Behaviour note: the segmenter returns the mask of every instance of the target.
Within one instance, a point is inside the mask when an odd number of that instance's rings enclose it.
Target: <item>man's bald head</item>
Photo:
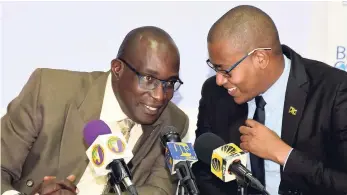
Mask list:
[[[176,52],[178,60],[179,58],[179,52],[177,47],[173,40],[169,34],[163,30],[157,27],[151,26],[145,26],[134,29],[127,34],[122,43],[120,47],[118,52],[117,57],[134,56],[140,55],[139,50],[141,53],[154,52],[159,52],[157,51],[165,52],[169,51],[170,52]]]
[[[178,49],[176,45],[168,33],[159,28],[151,26],[145,26],[133,30],[128,33],[124,39],[121,45],[116,58],[111,62],[112,80],[112,87],[116,97],[123,112],[136,123],[149,125],[154,123],[158,119],[173,96],[175,88],[182,82],[179,78],[179,73],[180,59]]]
[[[238,6],[230,10],[214,23],[209,32],[208,37],[208,42],[211,43],[222,41],[227,41],[231,43],[235,49],[242,50],[240,51],[248,52],[256,48],[265,47],[271,47],[273,51],[278,54],[282,53],[281,48],[280,42],[277,29],[273,21],[266,13],[259,9],[255,7],[247,5],[241,5],[243,6]]]

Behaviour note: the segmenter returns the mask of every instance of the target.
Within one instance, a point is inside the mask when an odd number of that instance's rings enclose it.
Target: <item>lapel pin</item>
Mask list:
[[[290,106],[289,111],[290,114],[295,116],[297,112],[297,109],[293,108],[295,107]]]

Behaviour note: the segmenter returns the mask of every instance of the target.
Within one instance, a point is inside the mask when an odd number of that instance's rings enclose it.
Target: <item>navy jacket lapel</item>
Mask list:
[[[287,57],[291,59],[291,69],[288,81],[285,99],[283,114],[282,130],[281,134],[282,136],[282,140],[286,142],[287,144],[292,146],[294,142],[295,137],[298,127],[300,121],[305,107],[306,99],[308,92],[309,83],[308,82],[306,72],[303,66],[300,61],[301,57],[295,53],[286,46],[284,46],[283,49],[284,53]]]
[[[302,116],[303,112],[305,108],[306,100],[308,93],[309,84],[305,69],[302,64],[301,57],[293,51],[287,46],[283,46],[283,51],[286,56],[291,60],[291,67],[290,74],[288,80],[284,105],[282,126],[281,139],[290,146],[294,148],[295,139]],[[282,174],[283,172],[283,165],[280,169],[281,173],[281,181],[285,180],[289,179],[286,175]],[[284,187],[282,181],[279,188],[281,189]]]

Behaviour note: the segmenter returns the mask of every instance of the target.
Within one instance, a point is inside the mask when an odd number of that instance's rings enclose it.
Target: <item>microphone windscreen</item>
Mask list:
[[[173,132],[177,133],[177,128],[173,126],[164,126],[160,133],[161,137],[169,133]]]
[[[194,144],[194,149],[199,160],[206,164],[210,164],[211,163],[211,159],[213,152],[213,150],[225,144],[224,140],[218,136],[212,133],[208,132],[199,136],[196,140]]]
[[[176,128],[173,126],[165,126],[161,132],[160,140],[164,147],[166,147],[166,143],[169,142],[181,142],[181,139],[179,133],[177,133],[177,128]]]
[[[100,120],[94,120],[87,123],[84,128],[83,135],[84,139],[88,146],[89,147],[95,140],[99,135],[110,134],[112,133],[110,128],[109,127],[104,121]]]

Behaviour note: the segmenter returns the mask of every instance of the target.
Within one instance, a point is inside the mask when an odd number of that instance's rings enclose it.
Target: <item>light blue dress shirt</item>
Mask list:
[[[266,103],[265,110],[265,126],[272,130],[280,137],[281,137],[282,124],[284,103],[285,99],[285,94],[290,71],[291,60],[284,56],[285,64],[284,70],[278,80],[264,93],[262,95]],[[280,182],[280,165],[274,162],[269,160],[264,160],[265,172],[265,182],[267,191],[272,195],[278,194],[278,190]],[[255,112],[256,106],[255,100],[254,99],[248,102],[248,118],[251,119],[253,118]],[[247,168],[251,170],[250,158],[248,153]]]

